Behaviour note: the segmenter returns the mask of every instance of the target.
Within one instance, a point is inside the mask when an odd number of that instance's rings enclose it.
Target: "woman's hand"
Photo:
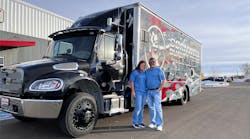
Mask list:
[[[131,91],[133,97],[136,97],[135,91]]]

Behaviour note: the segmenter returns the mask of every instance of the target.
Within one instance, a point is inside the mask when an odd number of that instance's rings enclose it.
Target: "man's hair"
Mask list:
[[[156,62],[156,59],[152,57],[149,59],[149,63],[150,65]]]

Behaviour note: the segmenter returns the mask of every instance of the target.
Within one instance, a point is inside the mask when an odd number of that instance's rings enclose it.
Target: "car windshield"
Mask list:
[[[96,37],[96,34],[97,33],[89,31],[91,32],[75,32],[73,33],[60,35],[55,38],[54,37],[53,53],[53,57],[68,57],[80,59],[84,60],[88,60],[91,55],[92,49],[93,49]]]

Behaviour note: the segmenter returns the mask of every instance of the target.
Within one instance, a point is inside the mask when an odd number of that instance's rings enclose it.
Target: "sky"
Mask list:
[[[75,20],[79,17],[87,15],[92,13],[133,3],[140,2],[153,11],[183,31],[202,43],[202,71],[205,75],[214,74],[239,74],[242,72],[239,66],[245,63],[250,63],[250,0],[196,0],[142,0],[138,1],[134,0],[22,0],[65,17]]]

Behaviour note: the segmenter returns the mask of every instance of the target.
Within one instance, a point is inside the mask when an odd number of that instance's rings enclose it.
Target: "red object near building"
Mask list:
[[[28,41],[14,40],[0,40],[0,47],[25,47],[30,46],[34,46],[37,44],[33,41]]]

